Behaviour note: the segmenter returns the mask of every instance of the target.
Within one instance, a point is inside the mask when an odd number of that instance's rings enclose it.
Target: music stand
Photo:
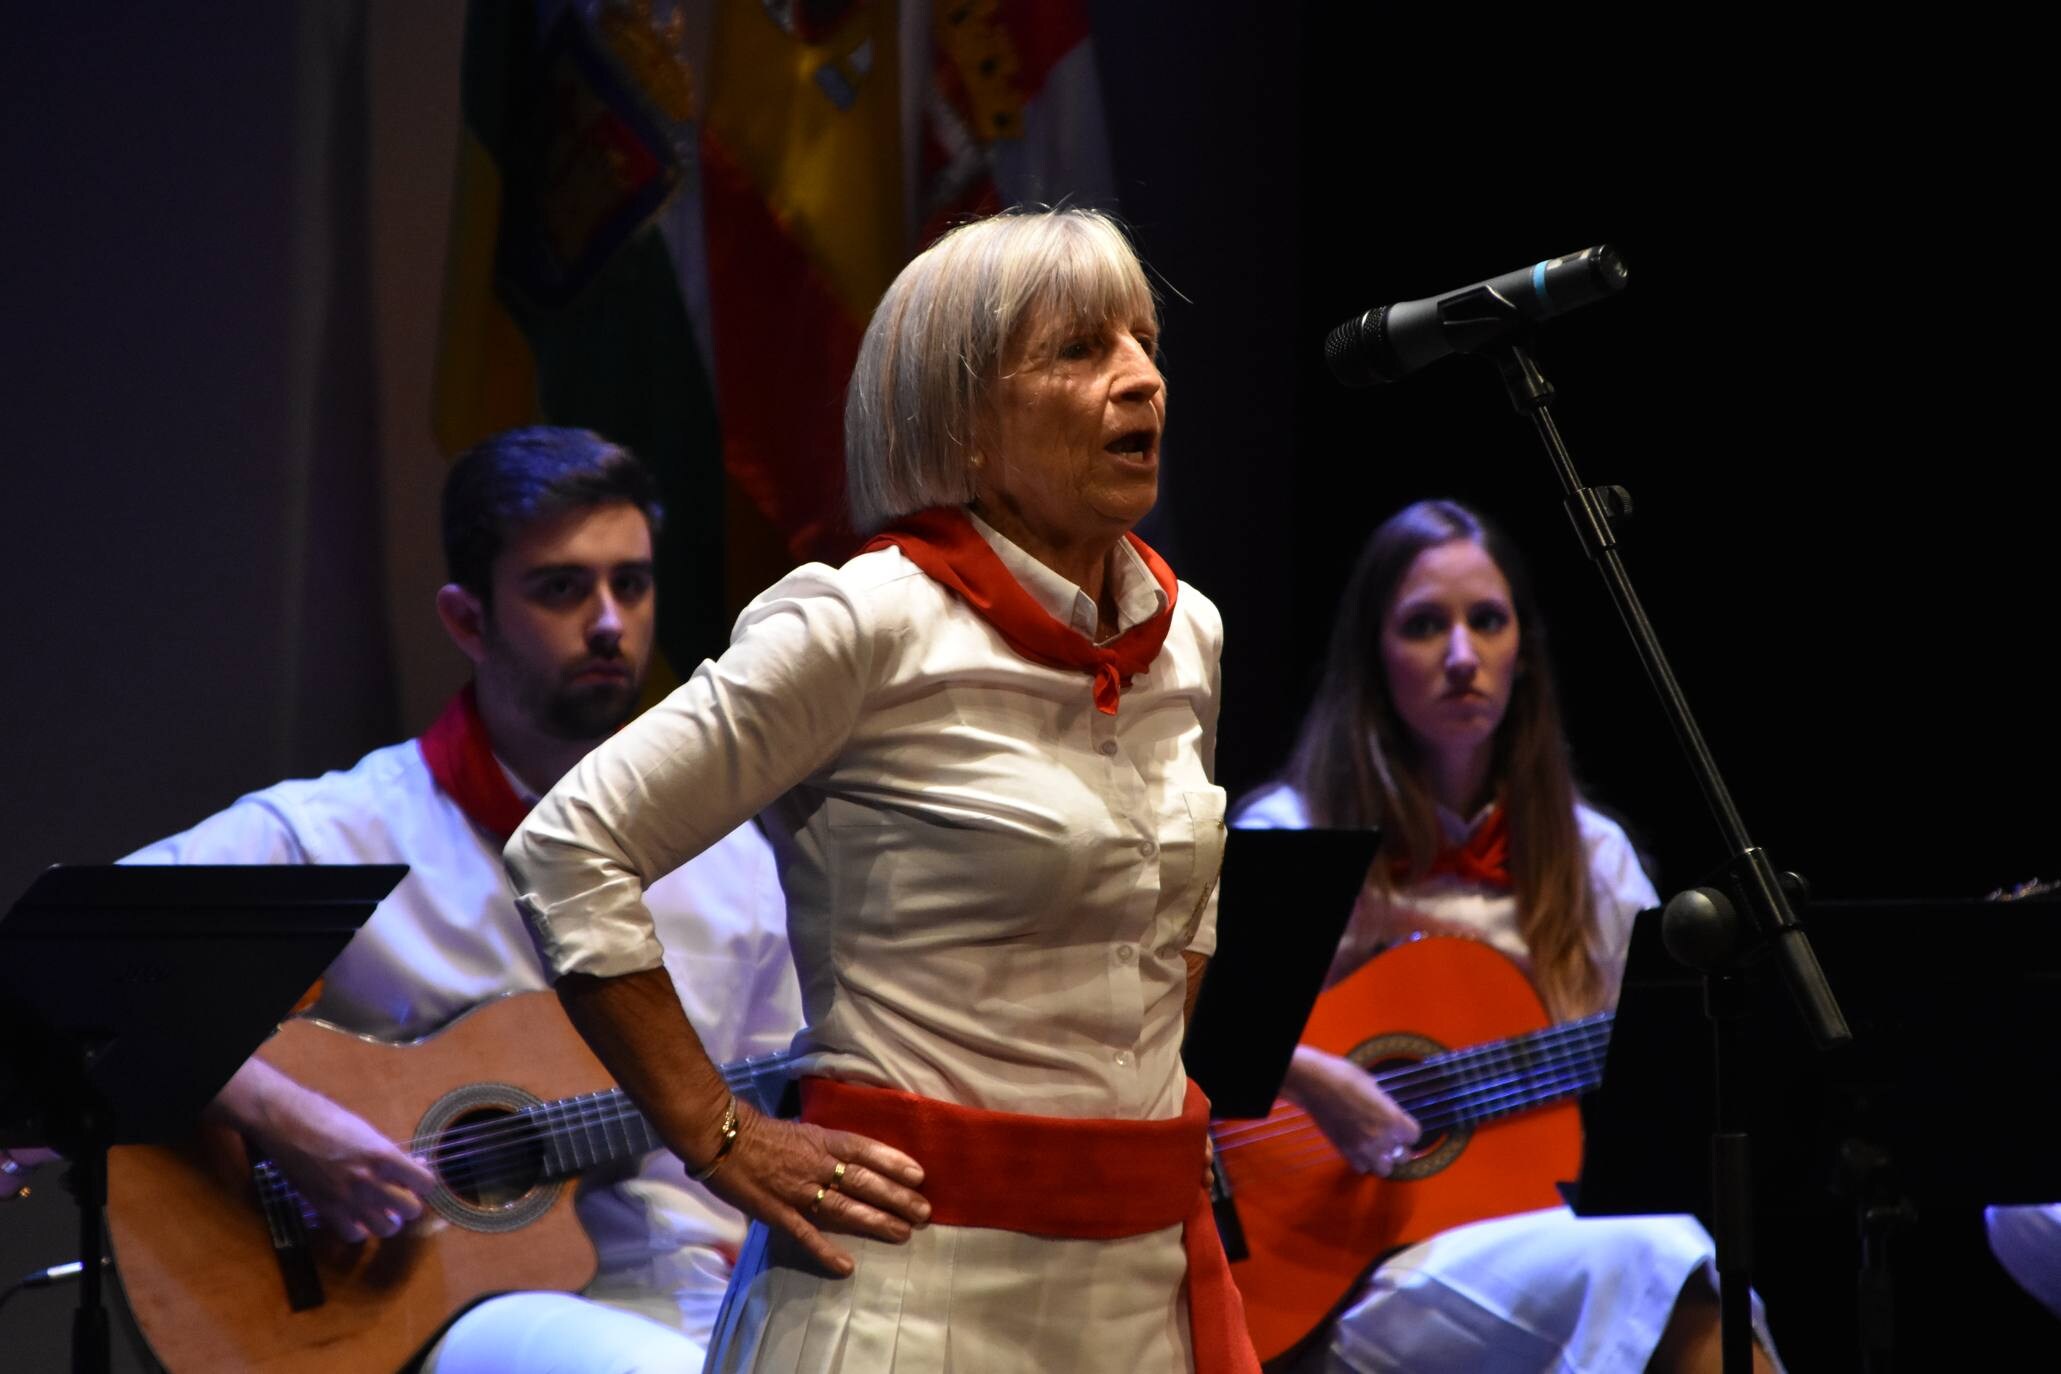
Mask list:
[[[1201,988],[1183,1046],[1184,1067],[1211,1099],[1212,1115],[1222,1118],[1259,1118],[1270,1113],[1296,1045],[1339,944],[1380,839],[1375,830],[1231,829],[1228,834],[1219,900],[1218,945]]]
[[[1764,959],[1746,973],[1753,1014],[1743,1017],[1744,1111],[1754,1143],[1755,1235],[1782,1240],[1785,1260],[1820,1254],[1808,1242],[1828,1222],[1860,1251],[1857,1266],[1830,1269],[1857,1282],[1846,1298],[1814,1306],[1852,1310],[1866,1367],[1885,1368],[1895,1345],[1890,1257],[1943,1278],[1994,1272],[1980,1231],[1983,1205],[2061,1200],[2061,1166],[2044,1126],[2050,1076],[2027,1070],[2061,1039],[2061,921],[2051,905],[1962,901],[1814,902],[1809,909],[1813,940],[1855,1030],[1853,1043],[1828,1055],[1809,1053],[1810,1036]],[[1659,911],[1642,913],[1635,927],[1602,1086],[1584,1100],[1585,1160],[1573,1203],[1582,1216],[1690,1212],[1711,1223],[1708,1171],[1703,1164],[1713,1083],[1701,975],[1675,962],[1662,944]],[[1966,1306],[1932,1292],[1902,1309],[1967,1318]],[[1893,1235],[1923,1222],[1927,1247],[1891,1246]],[[1827,1266],[1821,1261],[1799,1279],[1822,1284]]]
[[[81,1214],[81,1298],[73,1333],[73,1369],[98,1374],[109,1366],[108,1329],[100,1284],[107,1148],[115,1145],[166,1142],[190,1129],[204,1106],[273,1030],[407,871],[403,865],[229,866],[79,865],[47,868],[0,921],[0,1033],[9,1054],[0,1067],[0,1143],[50,1145],[66,1153]]]

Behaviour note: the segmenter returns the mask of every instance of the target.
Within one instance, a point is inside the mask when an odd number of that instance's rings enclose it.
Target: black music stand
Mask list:
[[[1380,839],[1375,830],[1233,829],[1229,832],[1219,901],[1218,940],[1183,1046],[1186,1070],[1210,1097],[1214,1117],[1263,1118],[1271,1111],[1296,1045],[1339,944]]]
[[[0,1036],[8,1055],[0,1065],[0,1144],[50,1145],[66,1153],[81,1215],[81,1298],[73,1333],[73,1370],[103,1374],[109,1363],[108,1327],[101,1287],[107,1149],[113,1145],[168,1142],[190,1129],[204,1106],[285,1016],[407,871],[405,866],[107,866],[55,866],[43,872],[0,922]]]
[[[1228,834],[1219,901],[1218,940],[1183,1043],[1184,1068],[1209,1097],[1214,1118],[1257,1118],[1269,1115],[1379,844],[1376,830],[1232,829]],[[1211,1201],[1227,1257],[1236,1262],[1247,1257],[1247,1245],[1220,1154],[1213,1159]]]
[[[1987,1255],[1982,1206],[2061,1200],[2061,1156],[2045,1126],[2056,1076],[2042,1068],[2061,1039],[2061,911],[2047,904],[1956,901],[1816,902],[1808,908],[1813,940],[1855,1031],[1853,1044],[1821,1056],[1764,959],[1749,970],[1743,1107],[1754,1143],[1755,1235],[1764,1251],[1751,1266],[1777,1320],[1809,1310],[1854,1314],[1822,1356],[1839,1367],[1889,1368],[1893,1356],[1950,1351],[1987,1320],[2040,1319]],[[1706,1150],[1713,1081],[1701,975],[1675,962],[1663,946],[1658,911],[1638,918],[1602,1085],[1584,1101],[1585,1161],[1573,1205],[1584,1216],[1689,1211],[1712,1223]]]

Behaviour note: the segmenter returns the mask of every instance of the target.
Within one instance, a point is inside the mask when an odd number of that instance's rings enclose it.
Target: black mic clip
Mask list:
[[[1490,337],[1484,332],[1484,340],[1477,352],[1485,351],[1500,342],[1510,345],[1495,354],[1493,360],[1500,373],[1513,407],[1522,415],[1533,415],[1550,403],[1556,393],[1554,387],[1541,373],[1531,353],[1529,330],[1519,328],[1502,331]]]
[[[1453,352],[1479,354],[1507,341],[1528,340],[1531,323],[1510,300],[1498,292],[1491,283],[1484,282],[1437,301],[1437,312],[1445,342]],[[1545,397],[1551,397],[1551,388],[1548,384]]]

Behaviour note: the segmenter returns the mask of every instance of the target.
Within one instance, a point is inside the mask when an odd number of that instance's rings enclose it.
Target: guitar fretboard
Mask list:
[[[1416,1063],[1375,1073],[1376,1080],[1430,1135],[1462,1125],[1491,1120],[1589,1090],[1600,1083],[1613,1014],[1604,1012],[1534,1032],[1435,1056]]]
[[[634,1158],[664,1146],[656,1131],[623,1090],[612,1089],[535,1104],[502,1117],[468,1123],[447,1131],[421,1151],[424,1162],[461,1193],[487,1186],[524,1188]],[[311,1227],[321,1224],[313,1209],[270,1160],[259,1160],[253,1170],[260,1197],[275,1230],[286,1216]],[[721,1071],[732,1092],[756,1096],[761,1081],[786,1074],[792,1057],[781,1052],[722,1066]]]
[[[563,1178],[662,1148],[664,1142],[630,1098],[618,1088],[540,1104],[522,1114],[542,1136],[546,1177]],[[726,1083],[733,1092],[756,1096],[760,1081],[785,1075],[792,1057],[783,1053],[747,1059],[720,1068]]]
[[[537,1127],[542,1139],[545,1177],[563,1178],[657,1149],[662,1143],[644,1116],[621,1090],[608,1090],[540,1104],[522,1114]]]

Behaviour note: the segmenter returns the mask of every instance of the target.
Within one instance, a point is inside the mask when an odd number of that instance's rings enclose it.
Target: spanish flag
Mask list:
[[[717,6],[702,151],[713,326],[727,470],[785,536],[794,557],[841,558],[853,550],[842,494],[842,401],[865,321],[907,258],[953,223],[1016,200],[1108,202],[1112,183],[1085,10],[1071,0],[942,0],[932,4],[734,2]]]
[[[955,221],[1017,202],[1111,204],[1113,188],[1088,25],[1080,0],[604,0],[598,7],[534,0],[472,0],[462,80],[465,131],[447,273],[435,429],[450,454],[505,426],[542,421],[590,427],[633,449],[659,473],[669,513],[660,555],[662,650],[680,668],[722,648],[734,609],[798,560],[847,558],[855,549],[843,501],[842,404],[861,333],[877,299],[910,256]]]
[[[450,455],[509,425],[542,422],[591,428],[645,458],[659,481],[668,516],[658,555],[661,655],[674,669],[693,664],[726,643],[729,617],[723,598],[725,493],[714,399],[685,304],[666,218],[686,175],[679,130],[691,120],[690,74],[660,33],[627,14],[592,24],[577,6],[561,6],[547,28],[532,0],[475,0],[468,12],[461,89],[464,127],[449,253],[433,425],[440,445]]]

